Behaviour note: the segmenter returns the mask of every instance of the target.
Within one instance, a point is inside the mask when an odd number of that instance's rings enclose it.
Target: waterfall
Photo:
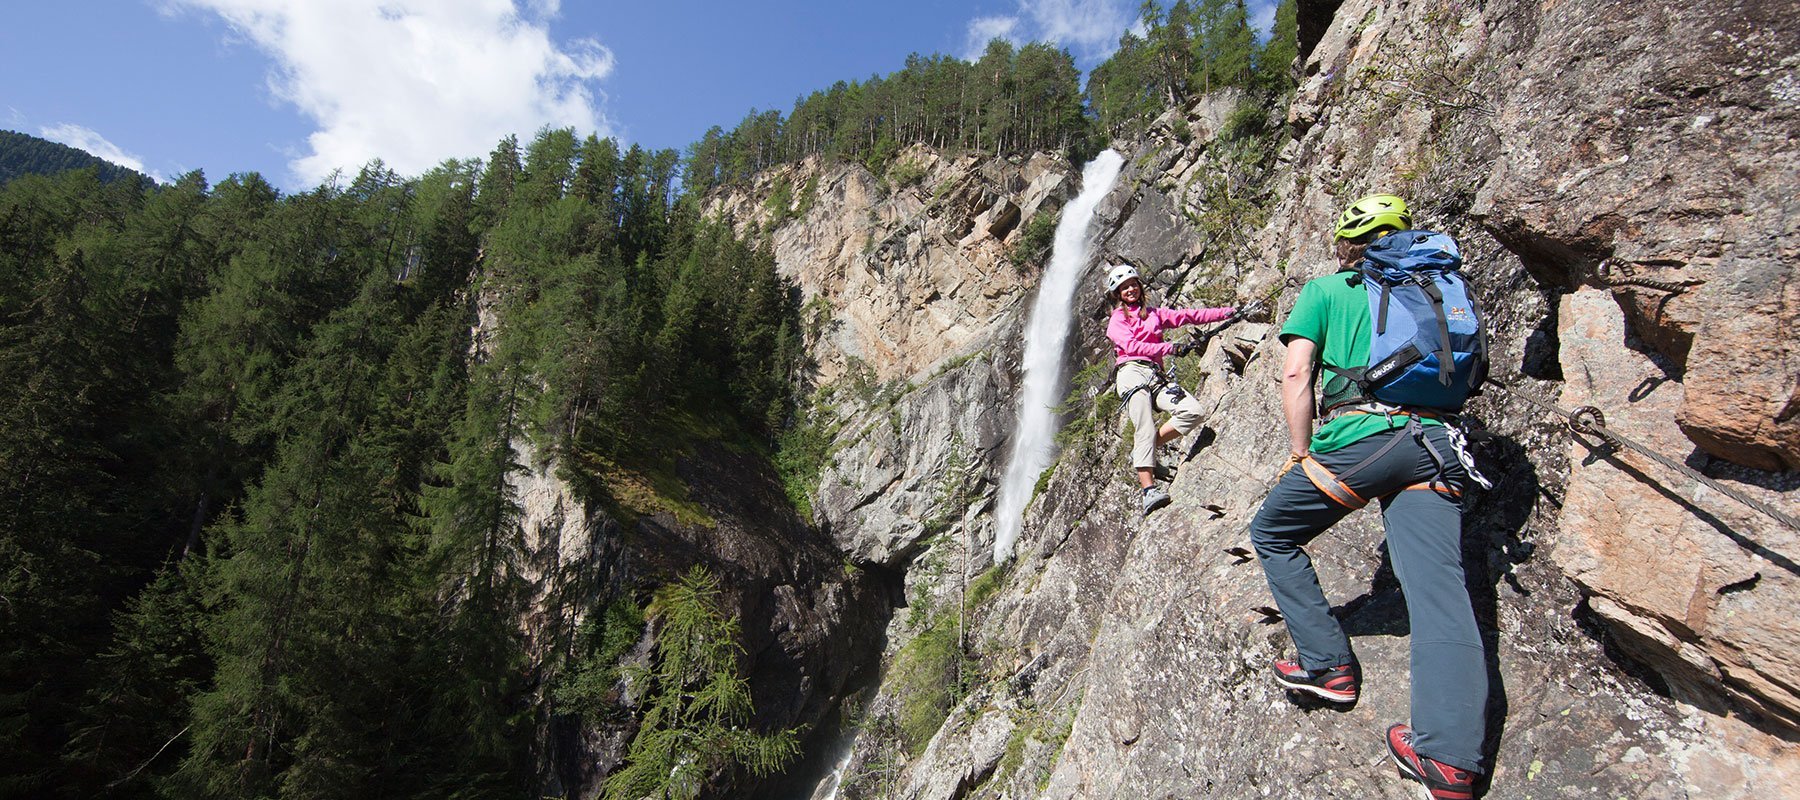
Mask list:
[[[1061,400],[1064,381],[1065,346],[1073,314],[1072,303],[1078,279],[1089,262],[1090,227],[1096,206],[1112,188],[1123,162],[1122,155],[1108,148],[1083,168],[1081,192],[1065,207],[1055,233],[1051,261],[1042,278],[1026,329],[1022,384],[1011,452],[999,491],[994,556],[997,563],[1010,557],[1020,529],[1025,505],[1029,501],[1039,474],[1052,463],[1058,420],[1054,408]]]
[[[847,771],[854,756],[854,734],[846,739],[842,747],[842,754],[837,760],[833,769],[820,783],[811,796],[815,800],[837,800]]]

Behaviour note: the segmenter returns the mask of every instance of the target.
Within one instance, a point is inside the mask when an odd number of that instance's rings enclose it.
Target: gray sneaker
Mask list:
[[[1171,499],[1167,492],[1161,488],[1155,485],[1142,489],[1142,508],[1145,516],[1169,504]]]

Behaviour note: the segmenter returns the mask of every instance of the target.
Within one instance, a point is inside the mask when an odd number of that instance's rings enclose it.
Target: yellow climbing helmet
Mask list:
[[[1354,239],[1381,227],[1390,227],[1400,231],[1412,228],[1412,219],[1402,198],[1389,194],[1373,194],[1360,199],[1345,209],[1338,221],[1335,235],[1336,239]]]

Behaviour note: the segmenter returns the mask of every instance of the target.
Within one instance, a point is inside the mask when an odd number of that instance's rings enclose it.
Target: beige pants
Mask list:
[[[1155,411],[1171,412],[1170,423],[1179,434],[1185,435],[1199,424],[1203,410],[1197,400],[1174,384],[1132,392],[1133,387],[1156,384],[1156,372],[1148,362],[1131,361],[1119,366],[1115,380],[1115,392],[1121,396],[1131,393],[1125,408],[1134,427],[1132,462],[1134,469],[1150,469],[1156,466],[1156,436],[1158,427],[1155,421]]]

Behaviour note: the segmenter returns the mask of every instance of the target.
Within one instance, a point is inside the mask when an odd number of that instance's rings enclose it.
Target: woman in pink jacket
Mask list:
[[[1189,433],[1199,422],[1202,411],[1198,401],[1173,382],[1167,382],[1162,368],[1164,357],[1186,355],[1186,346],[1163,341],[1163,331],[1181,326],[1225,321],[1234,311],[1231,307],[1195,309],[1148,307],[1138,272],[1128,264],[1112,267],[1107,276],[1107,293],[1115,304],[1106,332],[1115,349],[1115,390],[1124,401],[1135,431],[1132,460],[1141,488],[1142,509],[1146,515],[1170,503],[1169,494],[1155,484],[1157,446]],[[1171,412],[1171,418],[1159,428],[1155,424],[1155,411]]]

